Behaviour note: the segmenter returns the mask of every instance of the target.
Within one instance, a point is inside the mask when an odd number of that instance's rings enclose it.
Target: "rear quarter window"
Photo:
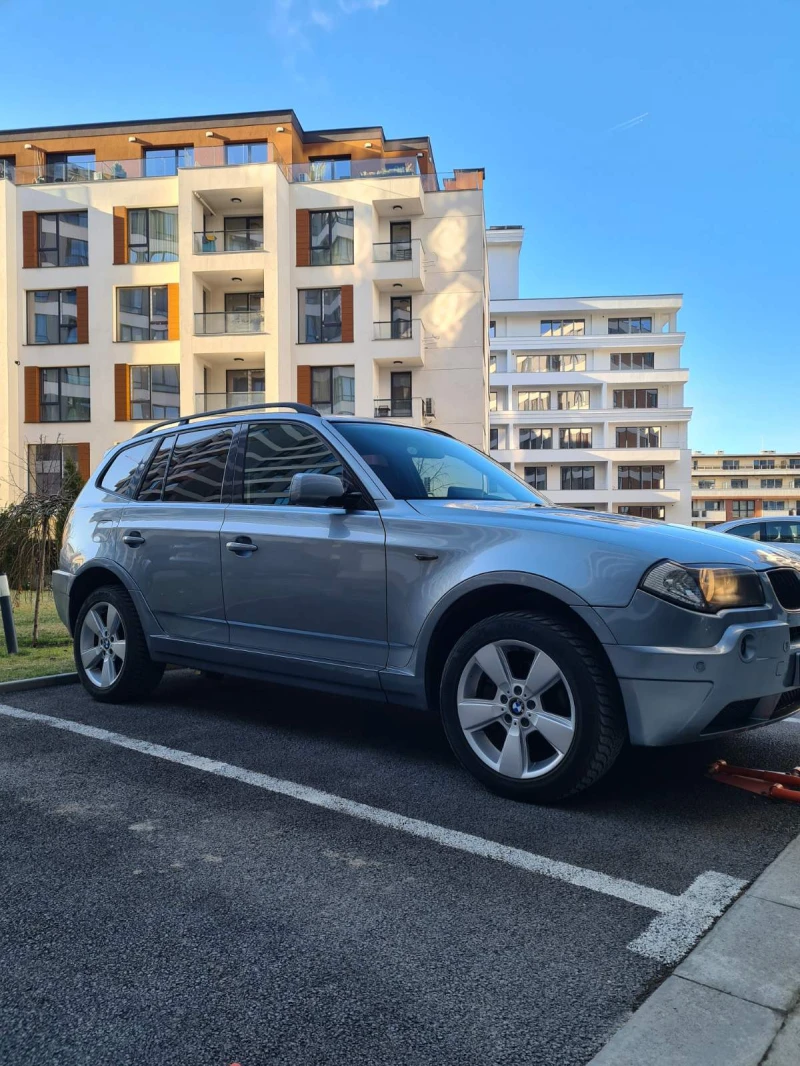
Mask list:
[[[132,497],[142,473],[155,446],[155,440],[149,439],[138,443],[124,449],[117,454],[106,468],[100,480],[100,487],[107,491],[128,498]]]

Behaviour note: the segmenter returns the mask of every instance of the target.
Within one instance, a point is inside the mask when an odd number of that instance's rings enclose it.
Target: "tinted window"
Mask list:
[[[542,503],[542,498],[485,455],[450,437],[433,432],[383,424],[336,422],[336,428],[360,454],[393,496],[398,499],[485,499]]]
[[[737,536],[755,540],[761,540],[761,523],[751,523],[734,528],[728,531]]]
[[[114,458],[102,477],[101,486],[106,490],[130,497],[141,473],[154,446],[154,441],[150,439],[125,449]]]
[[[179,435],[172,452],[162,498],[166,502],[220,503],[225,470],[233,432],[228,428],[210,428],[186,432]]]
[[[800,522],[794,521],[790,522],[766,522],[764,540],[774,542],[785,543],[800,544]]]
[[[163,439],[143,479],[136,498],[141,501],[160,501],[169,457],[176,435],[171,435]]]
[[[329,447],[315,432],[303,423],[266,422],[253,424],[248,428],[244,476],[243,502],[264,505],[287,505],[289,501],[289,488],[292,477],[297,473],[319,473],[343,477],[342,464]]]

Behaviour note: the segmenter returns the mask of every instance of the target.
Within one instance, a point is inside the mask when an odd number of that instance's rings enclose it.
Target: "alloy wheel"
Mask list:
[[[110,688],[118,678],[125,662],[126,648],[126,638],[124,626],[118,610],[110,603],[101,601],[92,605],[85,615],[81,627],[79,642],[79,652],[86,675],[92,684],[101,689]]]

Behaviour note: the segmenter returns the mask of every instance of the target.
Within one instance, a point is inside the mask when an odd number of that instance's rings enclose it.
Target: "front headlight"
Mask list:
[[[706,613],[715,613],[725,609],[762,606],[765,602],[763,586],[758,573],[750,569],[724,566],[689,566],[666,560],[656,564],[647,572],[640,583],[641,588],[664,599],[690,609]]]

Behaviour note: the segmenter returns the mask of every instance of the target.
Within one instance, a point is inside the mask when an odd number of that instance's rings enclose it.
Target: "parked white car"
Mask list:
[[[741,519],[719,524],[714,527],[715,532],[727,533],[754,541],[779,545],[786,550],[800,555],[800,516],[780,517],[766,519]]]

